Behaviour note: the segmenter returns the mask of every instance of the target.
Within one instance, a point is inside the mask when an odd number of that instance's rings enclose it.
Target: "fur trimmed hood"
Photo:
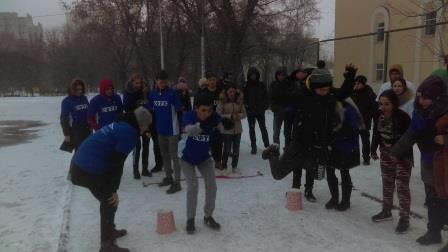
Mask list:
[[[366,128],[362,115],[359,109],[351,98],[347,98],[347,99],[343,101],[344,102],[338,101],[336,102],[335,115],[333,132],[336,132],[342,129],[344,123],[345,117],[345,106],[349,105],[349,106],[353,107],[356,112],[357,117],[356,118],[356,123],[358,127],[359,130],[365,130]],[[343,104],[346,103],[346,105]]]
[[[244,97],[243,92],[240,91],[242,90],[237,89],[236,94],[236,98],[235,103],[239,105],[242,105],[244,102]],[[226,90],[224,90],[220,93],[219,97],[219,101],[224,104],[226,103],[230,103],[231,102],[228,96],[227,95]]]

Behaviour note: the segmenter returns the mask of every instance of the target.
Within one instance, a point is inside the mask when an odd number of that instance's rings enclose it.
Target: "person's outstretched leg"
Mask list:
[[[275,180],[280,180],[285,177],[295,169],[300,169],[303,165],[303,158],[304,154],[300,153],[299,147],[299,143],[293,142],[285,151],[283,155],[280,157],[279,145],[272,145],[263,151],[262,158],[265,159],[269,159],[270,166],[272,175]]]

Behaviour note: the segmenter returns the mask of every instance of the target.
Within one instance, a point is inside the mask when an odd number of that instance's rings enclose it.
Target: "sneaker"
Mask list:
[[[232,169],[232,173],[236,175],[241,175],[241,171],[236,167],[235,167],[233,168]]]
[[[215,176],[227,176],[227,172],[226,170],[216,169],[215,170]]]
[[[157,166],[157,165],[153,167],[150,172],[152,173],[156,173],[162,171],[162,166]]]
[[[141,175],[147,177],[152,177],[152,173],[146,168],[147,169],[143,169]]]
[[[370,160],[364,160],[363,163],[364,166],[369,166],[370,164]]]
[[[167,177],[166,177],[157,185],[160,187],[168,186],[172,184],[173,184],[173,178]]]
[[[305,191],[305,197],[307,200],[308,201],[314,203],[317,201],[317,200],[311,191]]]
[[[392,214],[390,210],[382,210],[381,212],[371,217],[371,220],[374,222],[380,222],[392,220],[393,218]]]
[[[115,242],[110,241],[108,242],[102,242],[101,247],[99,251],[102,252],[128,252],[131,250],[124,248],[122,248],[116,245]]]
[[[220,224],[215,221],[212,216],[208,216],[210,217],[204,217],[204,224],[210,228],[214,230],[219,230],[221,228]]]
[[[409,219],[407,218],[400,218],[397,226],[395,230],[396,233],[399,234],[404,234],[408,232],[409,228]]]
[[[114,238],[120,238],[126,235],[127,234],[127,230],[126,229],[122,229],[118,230],[114,229],[113,234]]]
[[[194,218],[192,219],[188,219],[187,221],[186,230],[187,234],[194,234],[195,232],[195,222]]]
[[[441,237],[441,233],[439,232],[435,232],[427,231],[423,236],[419,237],[416,241],[417,242],[421,245],[425,245],[425,246],[433,244],[439,244],[442,242]]]
[[[166,193],[169,194],[173,194],[177,192],[181,191],[181,188],[182,190],[180,183],[178,182],[174,182],[176,183],[172,183],[170,187],[167,191]]]

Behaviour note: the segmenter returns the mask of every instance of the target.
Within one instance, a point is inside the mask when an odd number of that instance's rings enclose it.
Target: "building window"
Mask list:
[[[384,65],[382,64],[376,64],[376,80],[379,81],[383,81],[384,77]]]
[[[384,32],[385,28],[385,24],[386,23],[382,22],[378,24],[377,31],[377,42],[385,41],[384,40],[385,34]]]
[[[431,12],[425,15],[425,23],[426,27],[425,28],[425,34],[428,35],[434,35],[436,32],[436,28],[435,24],[437,23],[437,12],[433,11],[435,12]]]

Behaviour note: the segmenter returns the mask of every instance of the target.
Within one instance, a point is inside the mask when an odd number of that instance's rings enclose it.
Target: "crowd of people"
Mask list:
[[[275,80],[268,86],[260,80],[260,72],[254,67],[249,68],[246,82],[233,83],[228,73],[220,80],[215,73],[209,72],[199,81],[197,93],[192,95],[185,78],[181,76],[173,87],[168,84],[169,75],[163,70],[157,73],[153,88],[147,85],[142,75],[133,74],[122,93],[123,100],[116,92],[112,80],[106,78],[100,81],[99,94],[88,101],[85,95],[85,83],[77,78],[71,83],[68,95],[62,102],[61,121],[64,137],[64,150],[75,150],[70,169],[69,176],[73,184],[88,188],[100,203],[101,225],[101,251],[129,251],[116,245],[116,239],[127,234],[125,230],[116,229],[114,220],[119,200],[117,193],[126,157],[133,151],[133,175],[136,180],[163,170],[165,178],[157,185],[168,188],[166,194],[181,192],[181,172],[185,177],[187,189],[187,234],[194,234],[198,191],[196,168],[201,174],[206,187],[204,217],[204,223],[213,230],[220,230],[220,225],[213,217],[217,191],[216,176],[240,176],[244,168],[238,165],[243,119],[247,118],[252,154],[257,155],[256,123],[260,129],[263,145],[262,158],[268,160],[273,178],[279,180],[293,172],[293,188],[300,189],[302,173],[306,173],[304,196],[310,202],[318,201],[313,193],[314,181],[326,178],[331,198],[325,205],[325,209],[349,210],[353,185],[350,170],[360,165],[370,165],[371,159],[380,161],[383,191],[383,209],[371,219],[375,222],[391,220],[395,187],[398,194],[400,217],[395,231],[399,234],[407,233],[410,225],[410,177],[414,162],[412,146],[416,143],[421,151],[420,165],[425,189],[428,212],[428,231],[416,241],[423,245],[441,243],[441,230],[448,221],[448,171],[441,159],[446,157],[448,141],[448,73],[446,69],[435,71],[417,87],[405,78],[401,65],[393,65],[389,71],[389,82],[383,83],[377,97],[364,75],[358,75],[355,65],[347,65],[343,74],[344,80],[339,89],[334,86],[333,77],[323,61],[319,61],[315,68],[300,68],[289,74],[284,66],[275,71]],[[269,108],[273,113],[273,134],[271,145],[266,124],[266,112]],[[152,138],[155,166],[149,170],[149,151]],[[283,155],[280,148],[280,135],[283,126]],[[335,174],[339,169],[341,184]],[[448,245],[439,251],[448,252]],[[139,168],[140,160],[142,165],[141,173]]]

